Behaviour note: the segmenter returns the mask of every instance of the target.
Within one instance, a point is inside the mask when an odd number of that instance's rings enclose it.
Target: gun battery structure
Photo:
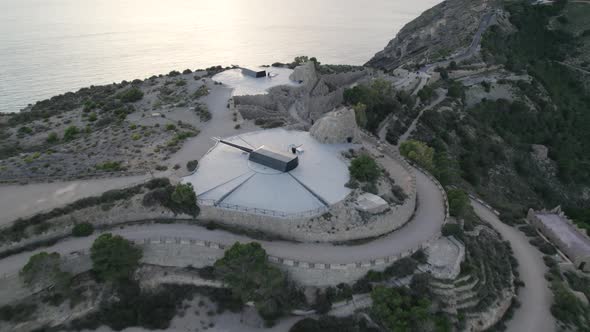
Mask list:
[[[299,163],[298,157],[296,151],[292,154],[285,153],[268,148],[263,145],[255,149],[245,147],[232,143],[220,139],[219,142],[243,151],[249,154],[249,160],[267,167],[283,172],[288,172],[296,168]]]

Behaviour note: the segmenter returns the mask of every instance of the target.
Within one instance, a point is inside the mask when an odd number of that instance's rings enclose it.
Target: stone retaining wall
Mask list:
[[[351,283],[362,277],[370,270],[376,270],[381,271],[394,262],[400,259],[411,255],[417,251],[425,248],[438,239],[438,235],[433,237],[428,241],[401,253],[364,261],[354,261],[344,264],[334,264],[330,262],[312,262],[301,260],[297,260],[269,255],[269,261],[288,273],[293,280],[302,285],[323,287],[336,285],[340,283]],[[148,264],[175,267],[185,267],[190,266],[198,268],[212,265],[218,259],[222,257],[228,246],[216,242],[204,241],[187,238],[163,238],[150,238],[134,241],[143,248],[143,255],[142,262]],[[0,275],[0,306],[30,295],[35,291],[24,287],[17,273]],[[83,250],[63,257],[62,268],[66,271],[77,274],[90,270],[91,264],[88,250]]]

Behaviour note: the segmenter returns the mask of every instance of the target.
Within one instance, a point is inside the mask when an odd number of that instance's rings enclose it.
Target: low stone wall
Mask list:
[[[268,260],[288,273],[291,279],[302,285],[323,287],[332,286],[342,283],[351,283],[362,277],[370,270],[376,270],[381,271],[399,259],[409,256],[416,252],[429,246],[433,241],[438,240],[438,235],[428,241],[402,253],[387,256],[365,261],[350,262],[345,264],[333,264],[329,262],[312,262],[290,259],[269,255]],[[213,265],[216,260],[222,257],[224,252],[228,247],[219,243],[182,238],[153,238],[135,242],[143,247],[144,255],[142,262],[155,265],[181,267],[191,266],[197,268]]]
[[[241,228],[261,232],[285,239],[307,242],[339,242],[376,237],[393,231],[405,225],[411,218],[415,210],[416,203],[415,196],[405,200],[404,204],[392,207],[385,213],[373,216],[366,222],[351,223],[350,219],[358,219],[358,212],[352,207],[345,207],[344,201],[333,206],[323,215],[313,218],[308,217],[296,218],[282,218],[259,214],[248,214],[241,211],[227,209],[211,206],[201,206],[201,212],[199,219],[206,221],[211,221],[235,228]]]
[[[269,255],[269,261],[288,273],[289,277],[300,285],[321,287],[334,286],[340,283],[351,283],[362,277],[370,270],[382,271],[388,266],[400,259],[411,255],[417,251],[425,248],[438,239],[438,234],[426,242],[404,252],[383,257],[376,257],[372,260],[333,264],[329,262],[311,262],[290,259]],[[143,248],[143,255],[142,262],[148,264],[173,267],[191,267],[199,268],[212,265],[218,259],[222,257],[228,246],[218,243],[187,238],[149,238],[134,241]],[[0,306],[29,296],[40,289],[32,290],[24,286],[17,273],[0,275]],[[63,256],[62,270],[77,274],[88,271],[92,267],[88,249],[69,255]]]

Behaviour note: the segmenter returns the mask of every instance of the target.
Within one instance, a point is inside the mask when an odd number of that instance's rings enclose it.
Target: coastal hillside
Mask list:
[[[497,0],[447,0],[426,11],[420,16],[405,26],[398,34],[384,49],[376,54],[366,65],[372,67],[388,70],[394,69],[402,65],[409,66],[435,62],[442,60],[469,47],[473,36],[479,28],[482,17],[497,6]]]
[[[448,0],[431,9],[405,27],[389,45],[370,60],[367,65],[386,70],[421,67],[429,73],[428,85],[417,95],[428,96],[427,92],[448,90],[447,96],[421,116],[412,137],[434,147],[443,182],[460,186],[483,197],[504,214],[504,220],[518,222],[530,207],[540,208],[561,205],[583,227],[590,228],[589,207],[590,193],[590,140],[587,129],[590,122],[590,98],[588,83],[590,76],[589,46],[590,30],[587,19],[590,8],[589,3],[560,1],[553,4],[534,4],[523,1],[476,1]],[[481,26],[489,12],[493,14],[488,28],[482,31]],[[472,45],[481,39],[480,48]]]

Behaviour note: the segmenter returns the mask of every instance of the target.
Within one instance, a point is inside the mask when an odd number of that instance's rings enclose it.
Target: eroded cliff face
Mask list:
[[[416,19],[406,25],[398,34],[384,49],[376,54],[366,65],[372,67],[388,70],[394,69],[402,65],[416,65],[438,61],[457,53],[469,47],[484,15],[497,6],[497,0],[447,0],[426,11]]]

